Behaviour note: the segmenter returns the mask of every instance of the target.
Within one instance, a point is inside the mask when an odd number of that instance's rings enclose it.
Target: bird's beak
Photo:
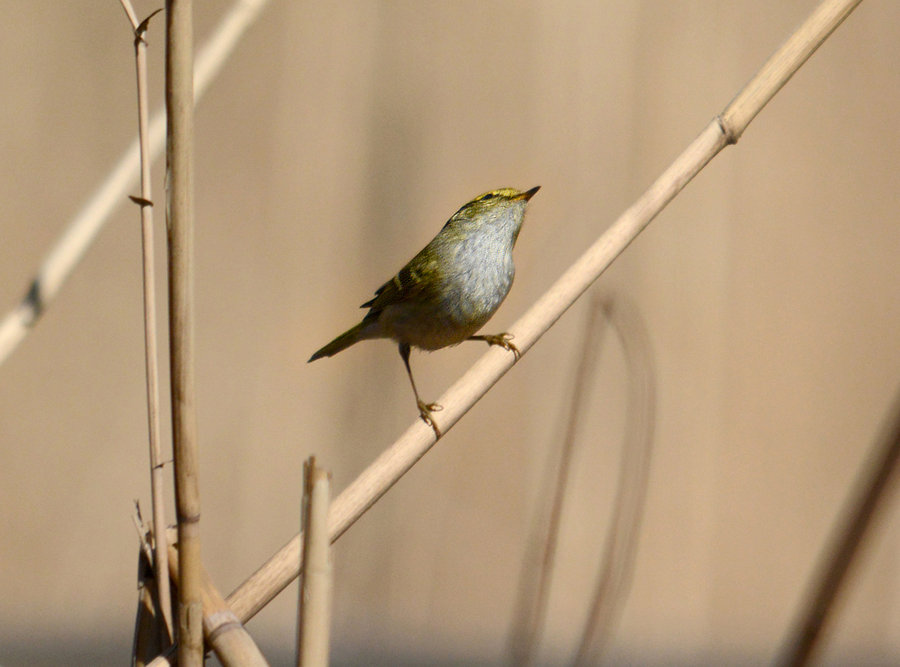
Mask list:
[[[523,192],[513,199],[519,200],[523,200],[527,201],[531,199],[537,192],[540,188],[540,186],[536,186],[524,192]]]

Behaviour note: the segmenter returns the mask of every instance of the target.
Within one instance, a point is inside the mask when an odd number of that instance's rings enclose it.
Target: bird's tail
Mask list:
[[[368,338],[365,334],[365,330],[368,324],[364,321],[345,332],[314,353],[308,361],[311,362],[323,357],[330,357],[340,352],[361,340]]]

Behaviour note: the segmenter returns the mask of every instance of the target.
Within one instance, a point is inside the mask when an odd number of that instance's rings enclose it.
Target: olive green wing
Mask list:
[[[429,260],[424,257],[426,251],[422,251],[390,280],[376,290],[374,298],[362,304],[361,308],[369,308],[377,312],[388,306],[417,298],[430,286],[434,285],[438,277],[437,270],[437,262],[433,259]]]

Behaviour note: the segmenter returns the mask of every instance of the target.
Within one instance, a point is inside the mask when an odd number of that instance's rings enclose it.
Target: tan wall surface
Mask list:
[[[214,578],[227,593],[296,531],[302,460],[311,453],[333,471],[337,491],[347,485],[416,416],[404,371],[392,344],[368,342],[308,367],[307,356],[362,315],[355,307],[417,251],[461,204],[487,188],[540,186],[518,241],[516,285],[488,330],[509,326],[708,122],[812,9],[816,2],[272,2],[199,107],[196,122],[196,333],[204,555]],[[900,374],[900,226],[898,222],[900,3],[869,0],[856,11],[754,122],[739,144],[720,155],[600,279],[600,289],[634,300],[647,323],[659,374],[656,448],[634,582],[611,650],[613,660],[764,663],[775,655],[821,547],[898,386]],[[0,665],[123,663],[129,655],[135,598],[136,542],[129,512],[136,497],[149,512],[137,209],[124,202],[37,326],[0,372]],[[586,312],[583,302],[572,309],[467,417],[336,545],[335,653],[348,661],[377,654],[387,660],[502,662],[537,491],[559,434]],[[7,1],[0,26],[0,174],[0,312],[14,307],[46,253],[131,140],[136,121],[131,36],[118,2]],[[541,661],[568,661],[583,619],[609,511],[622,435],[625,377],[617,345],[609,344],[582,435]],[[836,665],[850,656],[900,661],[900,542],[897,507],[890,507],[848,591],[822,657]],[[472,344],[412,359],[422,393],[434,399],[485,350]],[[294,587],[248,626],[276,664],[293,650]],[[164,21],[157,18],[149,34],[154,104],[160,103]],[[229,2],[196,3],[199,45]],[[163,206],[157,206],[159,257],[163,257]],[[156,165],[155,194],[163,202],[162,169]],[[163,4],[141,1],[141,15]]]

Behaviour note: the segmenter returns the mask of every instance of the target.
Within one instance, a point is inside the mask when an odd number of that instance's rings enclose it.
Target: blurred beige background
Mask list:
[[[489,329],[507,328],[622,211],[729,100],[817,2],[272,2],[198,108],[196,148],[197,374],[205,561],[222,591],[229,592],[296,532],[302,459],[315,452],[341,490],[416,417],[410,391],[394,345],[375,341],[308,367],[309,354],[359,319],[357,305],[423,246],[462,203],[488,188],[539,186],[517,246],[518,281]],[[900,90],[900,4],[870,0],[858,9],[752,124],[742,141],[719,156],[600,279],[598,289],[634,300],[648,325],[658,371],[658,415],[649,494],[633,585],[607,658],[615,664],[760,664],[775,657],[830,527],[898,386],[900,309],[897,95]],[[30,336],[0,369],[0,564],[0,665],[124,663],[129,658],[135,602],[136,540],[130,517],[134,497],[149,507],[143,368],[138,211],[124,202]],[[503,664],[518,578],[544,469],[554,459],[586,313],[583,302],[572,309],[457,427],[336,545],[334,652],[338,664]],[[131,140],[136,120],[131,36],[119,3],[7,1],[0,26],[0,136],[4,158],[0,183],[0,310],[14,308],[46,253]],[[539,663],[566,664],[580,632],[608,517],[622,438],[625,377],[617,344],[605,347],[582,437]],[[894,505],[882,518],[820,655],[824,663],[900,661],[900,520]],[[274,664],[288,664],[293,649],[294,586],[248,625]],[[485,350],[466,345],[412,359],[422,393],[434,399]],[[154,106],[161,101],[162,18],[150,26]],[[229,2],[197,3],[196,40],[200,45]],[[162,170],[156,164],[155,199],[163,201]],[[163,4],[136,2],[142,16]]]

